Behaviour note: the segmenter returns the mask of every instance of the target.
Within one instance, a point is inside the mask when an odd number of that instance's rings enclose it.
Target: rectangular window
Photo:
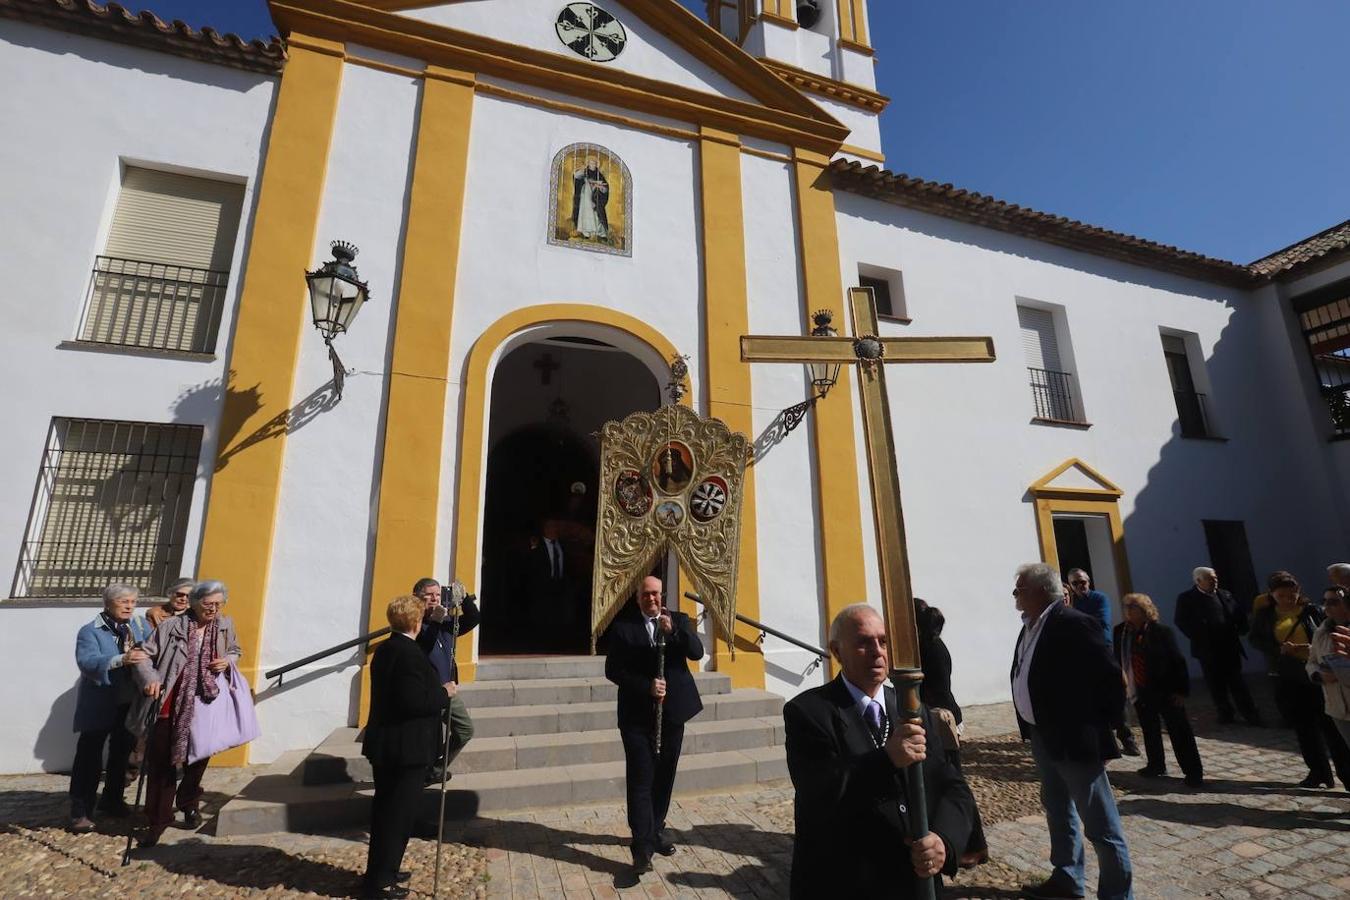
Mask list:
[[[1202,520],[1211,566],[1215,570],[1220,586],[1230,591],[1239,602],[1249,604],[1259,591],[1243,521],[1211,520]]]
[[[878,315],[884,319],[898,320],[904,323],[909,322],[905,301],[902,272],[895,270],[861,263],[858,267],[858,286],[873,289]]]
[[[83,342],[201,353],[214,352],[243,202],[243,185],[129,166],[125,170],[104,253],[96,258],[78,340]]]
[[[1342,282],[1295,300],[1295,306],[1303,336],[1309,351],[1320,391],[1327,405],[1328,414],[1337,435],[1350,435],[1350,285]]]
[[[202,440],[202,427],[98,420],[53,418],[12,592],[15,597],[78,599],[98,597],[107,583],[122,582],[136,585],[146,594],[160,593],[167,582],[179,577],[188,517]]]
[[[1162,332],[1161,336],[1163,351],[1177,411],[1181,438],[1205,438],[1214,436],[1206,394],[1198,388],[1189,337],[1179,333]]]
[[[1061,352],[1055,311],[1018,304],[1017,311],[1023,349],[1033,398],[1035,418],[1045,421],[1080,424],[1084,423],[1081,407],[1075,395],[1074,379],[1067,362],[1068,355]]]

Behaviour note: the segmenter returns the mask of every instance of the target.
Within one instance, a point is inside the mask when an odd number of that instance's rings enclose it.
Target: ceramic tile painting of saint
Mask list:
[[[631,257],[632,186],[628,169],[619,157],[604,147],[595,144],[577,143],[564,148],[554,158],[550,182],[550,203],[549,244]]]

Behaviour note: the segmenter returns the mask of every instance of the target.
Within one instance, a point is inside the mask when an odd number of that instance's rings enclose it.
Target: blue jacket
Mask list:
[[[75,732],[112,730],[125,714],[119,717],[118,708],[132,700],[135,689],[127,667],[114,666],[122,654],[118,651],[116,635],[98,615],[93,621],[83,626],[77,634],[75,656],[80,673],[73,727]],[[132,639],[141,643],[150,637],[152,630],[144,618],[138,615],[129,621]]]
[[[1101,623],[1103,634],[1106,643],[1109,647],[1112,642],[1112,616],[1109,598],[1103,592],[1093,589],[1088,592],[1086,596],[1081,596],[1075,593],[1072,599],[1072,608],[1095,619]]]

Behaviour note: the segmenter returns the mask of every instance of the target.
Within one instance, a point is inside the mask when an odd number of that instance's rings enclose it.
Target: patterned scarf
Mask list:
[[[130,629],[128,624],[124,622],[117,622],[106,611],[99,613],[105,625],[116,635],[117,647],[119,652],[125,652],[127,642],[130,636]]]
[[[217,647],[219,631],[217,620],[213,619],[205,628],[199,626],[195,619],[188,616],[187,658],[177,685],[172,716],[172,742],[171,761],[175,766],[186,765],[188,741],[197,695],[209,703],[219,695],[219,688],[209,666]]]

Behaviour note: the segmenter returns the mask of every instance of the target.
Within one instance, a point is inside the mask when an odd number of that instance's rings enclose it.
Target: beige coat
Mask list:
[[[1350,666],[1336,668],[1338,678],[1322,684],[1325,697],[1325,713],[1333,718],[1350,721]],[[1323,678],[1327,678],[1327,673],[1321,670],[1321,661],[1335,656],[1330,634],[1331,630],[1337,624],[1328,618],[1316,630],[1311,640],[1311,646],[1307,668],[1310,677],[1315,673],[1321,672]]]
[[[188,613],[165,620],[142,647],[148,657],[147,661],[137,664],[132,673],[137,687],[141,689],[156,681],[162,686],[159,699],[151,699],[140,690],[127,718],[127,728],[138,737],[144,734],[148,726],[151,707],[157,708],[163,701],[164,694],[173,687],[187,662],[188,625],[191,620]],[[221,615],[218,619],[218,633],[217,646],[212,658],[227,658],[237,664],[242,654],[237,642],[236,633],[231,618]]]

